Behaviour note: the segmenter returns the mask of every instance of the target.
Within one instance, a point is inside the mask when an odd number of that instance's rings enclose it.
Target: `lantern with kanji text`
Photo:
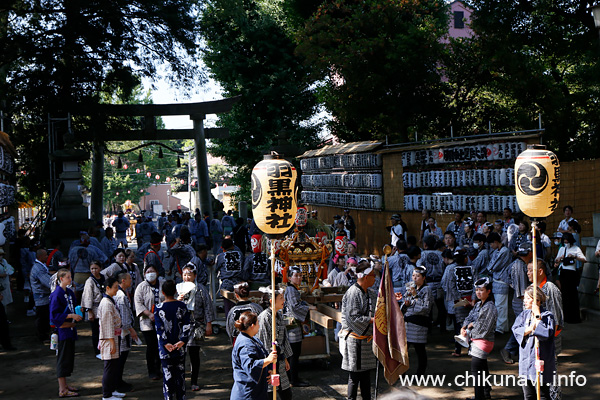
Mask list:
[[[297,211],[297,193],[298,189],[296,168],[290,163],[277,154],[265,155],[263,160],[256,164],[252,172],[252,204],[253,214],[257,227],[269,236],[284,234],[291,230],[294,224]]]

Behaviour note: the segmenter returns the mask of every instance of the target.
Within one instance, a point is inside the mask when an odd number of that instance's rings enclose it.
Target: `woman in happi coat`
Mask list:
[[[280,377],[280,385],[278,389],[278,393],[282,400],[287,400],[292,399],[292,391],[290,387],[290,382],[287,373],[289,369],[289,364],[288,360],[293,354],[289,341],[286,326],[282,311],[284,304],[284,291],[280,289],[275,290],[275,301],[272,300],[272,290],[269,288],[260,288],[265,292],[264,301],[265,310],[258,316],[259,330],[257,337],[263,344],[266,349],[270,348],[273,341],[272,336],[272,316],[274,307],[276,314],[276,332],[277,352],[278,356],[277,361],[277,373]],[[269,387],[269,392],[272,392],[272,387]]]
[[[453,252],[449,250],[444,251],[443,256],[449,263],[444,272],[441,285],[444,292],[446,308],[453,321],[455,335],[458,335],[463,322],[469,313],[473,292],[473,278],[472,267],[467,266],[466,250],[460,249]],[[459,343],[455,341],[455,348],[452,356],[457,357],[461,357],[462,347]],[[458,303],[457,307],[454,306]]]
[[[344,295],[341,308],[342,318],[342,328],[339,333],[339,348],[343,358],[341,368],[349,373],[347,393],[347,398],[351,400],[357,398],[358,387],[360,384],[362,399],[371,400],[371,390],[370,371],[376,367],[376,359],[372,351],[373,313],[373,307],[367,290],[375,283],[375,272],[369,261],[365,260],[359,263],[356,269],[357,275],[357,282],[348,289]]]
[[[185,346],[189,339],[191,329],[190,318],[190,313],[185,303],[175,299],[176,291],[175,281],[169,280],[162,285],[162,292],[165,298],[163,302],[155,307],[154,314],[154,319],[158,340],[158,346],[163,373],[163,392],[165,400],[185,400],[185,381]]]
[[[126,259],[124,265],[127,269],[132,279],[132,286],[127,291],[133,299],[133,295],[137,287],[143,281],[143,277],[140,270],[138,266],[135,262],[136,256],[135,252],[131,249],[126,249],[125,253],[126,255]]]
[[[466,329],[470,330],[471,343],[469,353],[472,357],[471,364],[471,372],[476,377],[480,374],[484,374],[489,375],[489,371],[487,359],[493,348],[495,329],[498,315],[492,293],[492,284],[489,278],[483,278],[475,282],[475,291],[478,301],[465,320],[461,328],[461,335],[466,336]],[[475,400],[491,399],[490,392],[492,387],[488,386],[476,385],[474,389],[475,393]]]
[[[121,248],[117,248],[112,255],[114,262],[112,263],[106,268],[101,272],[106,278],[111,276],[116,278],[119,273],[125,272],[129,272],[125,264],[126,256],[125,249]]]
[[[226,331],[231,340],[232,344],[234,344],[239,332],[235,327],[235,322],[239,319],[240,315],[246,311],[251,311],[259,315],[263,310],[262,306],[249,300],[250,294],[250,285],[246,282],[241,282],[234,285],[234,294],[237,301],[236,305],[232,307],[227,315],[226,322]]]
[[[408,346],[412,345],[415,349],[418,359],[417,375],[424,375],[427,365],[427,355],[425,347],[427,340],[428,329],[431,325],[430,313],[433,305],[434,300],[432,292],[426,282],[426,268],[422,267],[416,267],[413,272],[413,281],[415,286],[408,290],[402,299],[406,308],[404,318],[406,325],[406,334]]]
[[[103,296],[104,290],[105,276],[100,273],[102,267],[99,261],[93,261],[90,265],[91,276],[86,280],[81,300],[81,306],[87,310],[88,318],[91,327],[92,337],[92,344],[97,358],[101,359],[99,354],[100,352],[98,348],[99,334],[99,330],[98,307]]]
[[[240,331],[232,351],[232,360],[234,384],[232,388],[230,400],[268,400],[268,385],[270,380],[268,366],[277,360],[277,352],[272,350],[270,354],[259,339],[254,337],[260,329],[257,314],[250,311],[246,311],[241,314],[239,318],[235,323],[235,328]]]
[[[121,319],[113,298],[117,293],[119,288],[117,279],[113,277],[108,277],[105,283],[105,292],[98,308],[98,317],[100,321],[100,336],[99,345],[101,358],[104,362],[104,370],[102,382],[103,399],[112,399],[126,396],[121,392],[116,391],[118,384],[122,377],[119,374],[120,339],[121,331]]]
[[[473,240],[476,233],[474,229],[474,222],[471,218],[464,221],[464,234],[460,236],[459,242],[459,246],[468,250],[473,247]]]
[[[164,278],[158,276],[158,272],[156,267],[152,265],[146,265],[144,272],[145,280],[137,287],[134,297],[135,314],[139,317],[140,327],[146,343],[146,357],[149,379],[156,380],[160,379],[160,371],[161,369],[157,338],[154,322],[154,308],[164,300],[164,296],[162,293],[162,286],[164,282]]]
[[[303,337],[302,324],[307,318],[310,309],[316,309],[316,307],[310,305],[301,299],[301,295],[298,289],[302,281],[302,274],[301,269],[297,266],[289,266],[288,271],[289,281],[285,291],[284,315],[289,322],[287,326],[289,340],[293,353],[289,360],[290,368],[289,373],[292,386],[301,387],[309,386],[308,382],[302,381],[299,377],[299,359],[301,352],[302,341]]]
[[[213,303],[208,290],[203,284],[196,282],[197,272],[195,265],[189,262],[183,269],[183,282],[191,282],[196,284],[196,289],[186,294],[180,294],[177,299],[184,302],[191,314],[190,319],[192,325],[187,348],[190,359],[191,367],[191,387],[192,391],[199,391],[201,387],[198,383],[198,379],[200,364],[200,346],[204,341],[206,336],[212,335],[212,322],[215,318]]]
[[[536,288],[536,304],[533,303],[533,294],[534,288],[531,284],[525,292],[524,301],[524,310],[517,317],[512,327],[513,332],[519,345],[519,377],[527,379],[526,385],[522,386],[525,400],[536,399],[536,368],[535,337],[539,340],[539,359],[544,361],[544,366],[540,376],[540,399],[547,400],[551,399],[549,384],[553,382],[554,375],[556,371],[555,358],[555,345],[554,341],[556,322],[553,314],[540,306],[546,301],[546,296],[540,287]]]

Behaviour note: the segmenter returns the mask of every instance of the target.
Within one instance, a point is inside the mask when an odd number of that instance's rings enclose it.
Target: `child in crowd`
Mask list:
[[[494,344],[494,336],[497,319],[497,312],[491,292],[492,288],[492,284],[489,278],[483,278],[475,282],[475,292],[478,300],[474,307],[464,321],[460,332],[462,336],[467,336],[467,329],[470,333],[471,343],[469,353],[472,357],[471,366],[471,372],[476,378],[476,382],[483,379],[483,375],[489,375],[489,371],[487,359],[493,348]],[[474,400],[481,400],[491,398],[490,394],[491,388],[490,386],[475,385],[474,391],[475,395]]]

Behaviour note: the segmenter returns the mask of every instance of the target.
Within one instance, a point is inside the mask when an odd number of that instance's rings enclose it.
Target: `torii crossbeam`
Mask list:
[[[101,219],[102,211],[104,160],[103,142],[112,141],[155,140],[194,139],[196,153],[199,194],[199,205],[202,212],[208,211],[212,217],[212,211],[205,139],[228,137],[229,133],[227,128],[204,128],[203,122],[207,114],[217,114],[229,112],[234,104],[240,100],[241,96],[205,102],[174,104],[103,104],[95,105],[92,110],[87,106],[79,105],[72,115],[90,116],[94,120],[101,122],[110,117],[142,117],[144,122],[143,130],[119,130],[107,131],[103,128],[95,130],[74,132],[75,139],[81,141],[93,141],[93,149],[91,209],[92,218],[96,220]],[[156,117],[176,115],[188,115],[193,122],[193,129],[156,129]]]

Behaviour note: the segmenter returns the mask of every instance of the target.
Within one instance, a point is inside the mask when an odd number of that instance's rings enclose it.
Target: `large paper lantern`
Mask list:
[[[272,155],[265,155],[263,160],[254,167],[252,173],[252,204],[253,214],[257,227],[268,235],[274,235],[285,234],[293,227],[297,211],[297,172],[295,167],[277,154]]]
[[[549,216],[557,209],[559,200],[560,174],[560,167],[558,158],[553,152],[546,150],[545,146],[541,145],[531,145],[517,157],[515,164],[515,178],[516,196],[519,208],[526,215],[532,218],[543,218]]]

